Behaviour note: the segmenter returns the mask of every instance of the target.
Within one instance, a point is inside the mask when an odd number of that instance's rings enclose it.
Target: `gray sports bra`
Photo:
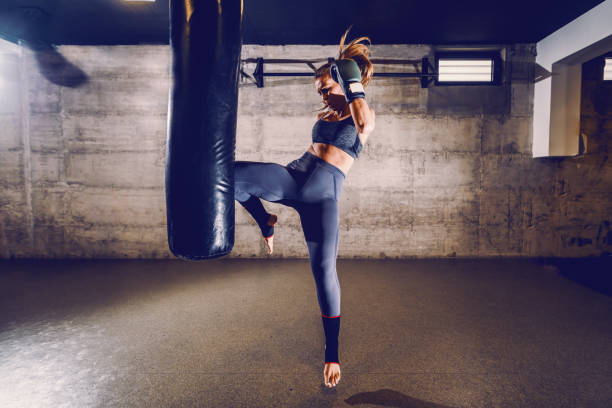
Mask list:
[[[331,122],[320,119],[314,124],[312,131],[312,142],[319,142],[334,145],[347,153],[354,158],[357,158],[363,147],[361,142],[355,125],[351,115],[349,117],[340,121],[335,121]]]

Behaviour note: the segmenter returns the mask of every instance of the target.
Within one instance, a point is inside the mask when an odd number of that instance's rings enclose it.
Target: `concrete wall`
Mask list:
[[[586,79],[583,89],[583,128],[589,149],[579,158],[531,159],[534,43],[507,47],[504,85],[500,87],[422,87],[415,78],[375,78],[367,90],[367,100],[377,113],[377,126],[346,180],[340,203],[340,257],[389,257],[590,256],[612,251],[612,164],[607,160],[612,130],[612,109],[600,82]],[[61,46],[56,53],[34,54],[29,50],[1,55],[0,139],[0,258],[170,258],[166,229],[164,170],[170,62],[169,46]],[[320,101],[311,78],[267,78],[263,89],[245,80],[240,87],[236,159],[288,163],[306,151]],[[264,201],[267,210],[278,214],[274,257],[308,257],[297,213],[292,209]],[[337,46],[243,46],[243,57],[324,59],[337,54]],[[236,241],[231,257],[266,256],[258,227],[246,211],[236,202]],[[434,52],[426,45],[373,45],[372,58],[419,59]],[[266,70],[306,71],[306,65],[266,66]],[[412,66],[377,66],[378,71],[413,71]],[[253,73],[253,65],[245,65],[246,72]]]

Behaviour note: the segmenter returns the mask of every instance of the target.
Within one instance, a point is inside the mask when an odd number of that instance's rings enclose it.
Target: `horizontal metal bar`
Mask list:
[[[322,59],[264,59],[264,63],[276,63],[280,64],[285,63],[304,63],[327,62],[329,58],[324,58]],[[372,59],[369,61],[375,64],[384,64],[388,65],[399,64],[420,64],[422,60],[418,59],[408,59],[404,60],[386,59]],[[258,58],[248,58],[241,60],[241,62],[252,63],[258,63]]]
[[[396,77],[434,77],[437,75],[433,74],[411,73],[403,73],[399,72],[397,73],[374,73],[373,76]],[[266,72],[258,74],[264,76],[313,76],[315,73],[305,73],[279,72],[275,73],[271,72]]]
[[[248,75],[241,69],[242,76],[252,79],[260,87],[264,87],[264,77],[288,77],[292,76],[297,77],[313,77],[316,69],[312,62],[321,62],[326,60],[318,59],[312,59],[308,60],[302,59],[265,59],[261,57],[257,58],[250,58],[242,60],[240,62],[253,63],[257,64],[252,76]],[[375,59],[371,60],[372,64],[410,64],[414,65],[419,64],[420,72],[375,72],[372,76],[385,77],[408,77],[421,78],[421,87],[426,87],[437,75],[434,68],[429,62],[427,57],[424,57],[419,60],[415,59],[405,60]],[[264,65],[267,63],[306,63],[312,70],[312,72],[264,72]],[[328,64],[336,60],[333,58],[327,58]]]

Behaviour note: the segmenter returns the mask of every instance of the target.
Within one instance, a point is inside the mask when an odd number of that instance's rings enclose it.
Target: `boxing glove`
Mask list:
[[[365,92],[361,80],[361,75],[360,70],[355,60],[351,59],[341,59],[333,62],[330,68],[330,75],[334,81],[338,83],[342,88],[347,102],[349,103],[358,98],[365,98]]]

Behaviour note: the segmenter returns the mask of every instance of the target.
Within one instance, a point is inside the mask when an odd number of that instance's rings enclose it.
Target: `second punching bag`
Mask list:
[[[191,260],[216,258],[230,253],[234,245],[235,204],[234,197],[234,162],[238,93],[238,77],[242,43],[242,0],[170,0],[170,45],[172,56],[171,88],[169,97],[166,169],[165,179],[168,239],[170,250],[179,258]]]

